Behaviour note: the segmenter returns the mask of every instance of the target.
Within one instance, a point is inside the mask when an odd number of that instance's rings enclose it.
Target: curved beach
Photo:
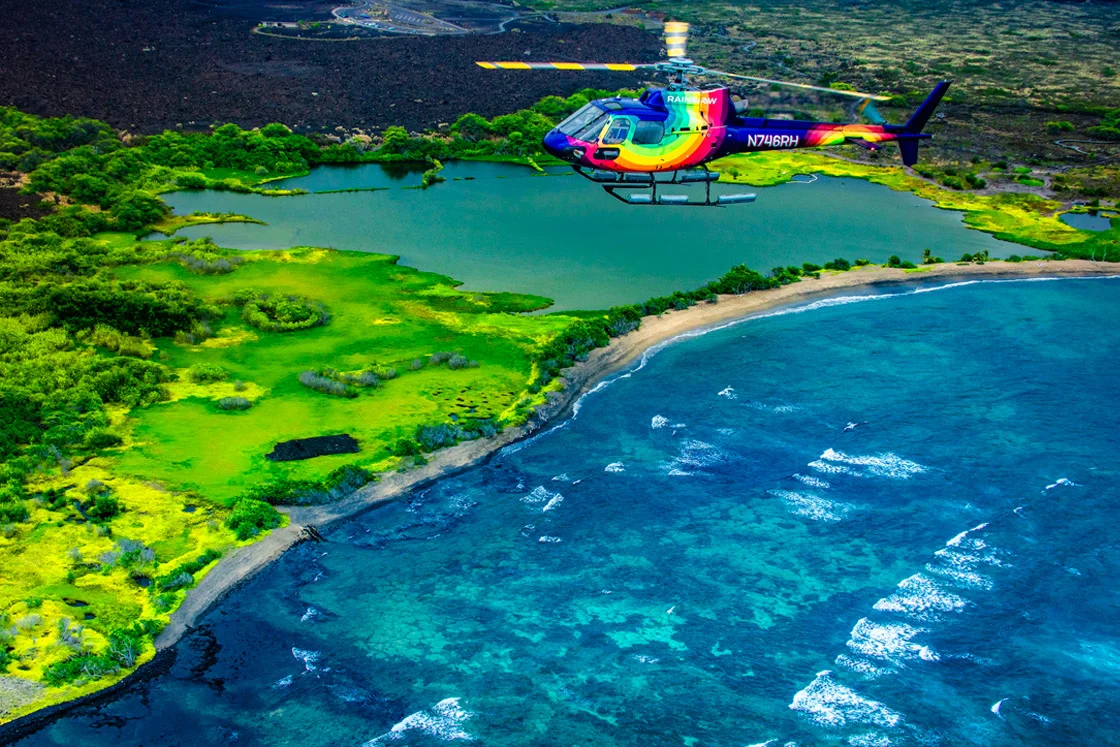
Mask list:
[[[609,346],[593,351],[587,360],[565,371],[566,386],[562,395],[540,410],[534,423],[506,430],[494,438],[464,443],[438,452],[426,465],[406,472],[387,475],[345,500],[324,506],[294,508],[287,511],[291,522],[255,544],[231,551],[193,588],[156,641],[157,650],[165,650],[175,645],[196,621],[239,584],[251,578],[295,544],[309,538],[308,527],[320,528],[346,519],[394,499],[418,487],[470,468],[504,447],[533,435],[544,425],[567,416],[575,402],[609,376],[630,365],[651,348],[676,338],[754,316],[782,306],[796,305],[867,287],[1011,279],[1120,276],[1120,265],[1082,260],[1069,260],[959,265],[947,263],[924,267],[917,271],[871,266],[802,281],[776,289],[735,296],[721,296],[717,304],[700,304],[688,309],[644,318],[640,329],[612,341]]]

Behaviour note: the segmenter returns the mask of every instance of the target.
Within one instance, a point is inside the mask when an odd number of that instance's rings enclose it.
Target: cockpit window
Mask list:
[[[580,139],[586,139],[578,137],[579,133],[587,129],[598,120],[605,120],[607,116],[603,111],[594,105],[589,103],[571,115],[558,125],[557,129],[562,133]],[[597,136],[604,122],[599,122],[599,129],[593,133]]]
[[[620,144],[625,142],[630,130],[630,120],[624,117],[617,117],[612,123],[602,141],[604,145]]]

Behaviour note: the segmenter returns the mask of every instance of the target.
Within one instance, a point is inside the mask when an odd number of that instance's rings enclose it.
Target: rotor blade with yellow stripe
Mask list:
[[[689,24],[684,22],[666,21],[663,30],[667,56],[670,58],[681,57],[685,57],[688,37]]]
[[[608,63],[541,62],[498,61],[477,61],[477,65],[485,69],[496,70],[557,70],[580,71],[634,71],[638,69],[656,67],[656,64]]]
[[[887,101],[891,97],[882,95],[805,84],[731,73],[706,68],[702,74],[722,76],[731,78],[748,80],[802,89],[819,91],[833,94],[877,101]]]

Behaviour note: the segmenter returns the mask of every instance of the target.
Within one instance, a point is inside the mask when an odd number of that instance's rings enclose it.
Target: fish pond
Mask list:
[[[503,290],[542,295],[556,300],[552,310],[605,308],[700,286],[741,262],[764,272],[775,266],[863,257],[880,263],[892,255],[918,262],[924,249],[950,260],[987,250],[997,258],[1023,249],[965,227],[960,213],[936,209],[927,200],[855,179],[823,178],[756,190],[737,185],[717,185],[718,192],[754,191],[758,202],[722,208],[630,206],[616,201],[593,184],[563,168],[541,175],[518,165],[455,161],[443,169],[444,182],[421,191],[418,171],[377,165],[317,167],[309,176],[276,182],[275,187],[307,190],[311,194],[283,197],[208,191],[171,193],[164,197],[177,213],[230,212],[251,216],[268,224],[232,223],[188,227],[177,234],[188,237],[209,236],[223,246],[247,249],[278,249],[311,245],[400,255],[404,264],[443,273],[462,281],[469,290]]]

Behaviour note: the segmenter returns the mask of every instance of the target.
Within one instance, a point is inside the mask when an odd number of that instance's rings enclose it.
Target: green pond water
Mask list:
[[[449,180],[426,190],[404,188],[419,185],[419,173],[376,165],[319,167],[309,176],[276,183],[279,187],[304,189],[313,194],[279,197],[208,191],[172,193],[164,197],[178,214],[203,211],[244,213],[268,223],[193,226],[178,233],[186,237],[212,236],[222,246],[250,249],[278,249],[306,245],[397,254],[404,264],[453,276],[471,290],[506,290],[538,294],[555,299],[554,309],[603,308],[702,285],[740,262],[764,271],[774,266],[861,257],[884,262],[891,254],[917,261],[925,248],[947,259],[987,250],[994,258],[1014,253],[1018,247],[964,227],[960,213],[935,209],[929,201],[858,180],[829,178],[757,189],[757,203],[723,208],[651,207],[625,205],[609,197],[597,186],[564,170],[542,177],[519,165],[464,162],[449,164],[442,173]],[[316,194],[321,191],[362,188],[376,191]],[[727,185],[716,190],[742,192],[744,187]]]

